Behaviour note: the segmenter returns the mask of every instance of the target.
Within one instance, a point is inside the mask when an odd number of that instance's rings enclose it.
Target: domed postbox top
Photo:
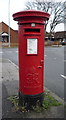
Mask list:
[[[27,21],[31,21],[30,22],[33,20],[37,22],[37,20],[41,21],[45,21],[49,19],[50,15],[47,13],[41,11],[33,10],[27,10],[25,11],[21,11],[14,14],[13,13],[13,18],[14,20],[19,22],[20,21],[23,23],[27,23]]]

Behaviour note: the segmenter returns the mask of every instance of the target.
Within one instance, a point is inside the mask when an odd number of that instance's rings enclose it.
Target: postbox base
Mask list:
[[[26,106],[27,109],[31,109],[33,107],[31,106],[36,106],[37,105],[42,106],[44,98],[44,93],[42,93],[35,95],[25,95],[19,92],[19,105]]]

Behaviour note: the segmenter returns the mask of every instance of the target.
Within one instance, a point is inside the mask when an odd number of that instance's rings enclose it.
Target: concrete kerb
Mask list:
[[[64,100],[62,99],[50,90],[49,89],[45,87],[45,90],[49,91],[51,95],[52,96],[58,101],[62,103],[64,106]],[[18,69],[20,68],[16,65],[16,64],[11,61],[12,60],[7,59],[8,61]]]
[[[52,47],[62,47],[62,45],[52,45]]]
[[[45,87],[45,91],[46,90],[51,93],[49,94],[52,96],[58,101],[64,105],[64,100],[62,99],[50,90],[49,89]]]
[[[11,61],[12,60],[7,59],[8,61],[18,69],[20,68],[16,65],[16,64]]]

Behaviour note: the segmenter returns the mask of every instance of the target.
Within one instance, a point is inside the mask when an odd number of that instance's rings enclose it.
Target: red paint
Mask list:
[[[13,19],[17,21],[18,21],[19,28],[18,32],[19,40],[19,92],[25,95],[34,95],[39,94],[44,92],[44,27],[45,21],[49,19],[49,14],[47,13],[42,12],[38,11],[31,10],[29,11],[24,11],[13,14]],[[27,39],[37,39],[37,54],[27,54]],[[35,27],[34,25],[32,28],[31,23],[35,23]]]

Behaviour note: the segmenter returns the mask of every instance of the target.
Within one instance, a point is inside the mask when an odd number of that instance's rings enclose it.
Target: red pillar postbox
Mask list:
[[[44,12],[31,10],[27,10],[29,11],[23,11],[13,14],[13,19],[16,21],[18,21],[18,25],[19,27],[18,31],[19,47],[19,94],[20,100],[21,102],[25,101],[23,102],[30,104],[28,103],[35,104],[37,101],[38,100],[42,102],[44,90],[44,33],[45,29],[44,28],[46,20],[50,19],[49,18],[49,14]]]

